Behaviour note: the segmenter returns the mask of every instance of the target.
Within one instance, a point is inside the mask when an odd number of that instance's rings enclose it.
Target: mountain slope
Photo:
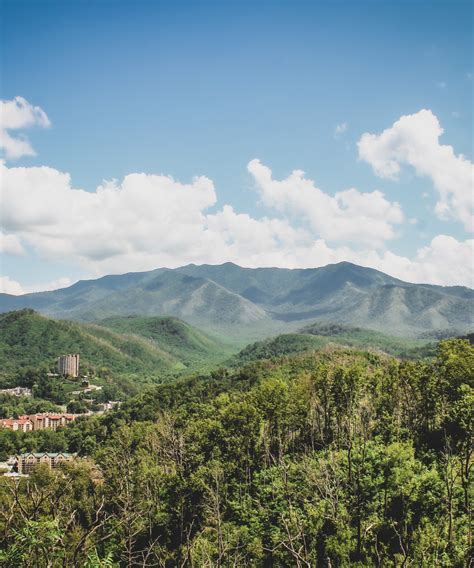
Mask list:
[[[189,368],[195,368],[200,365],[209,364],[222,361],[225,355],[236,350],[216,339],[204,333],[183,321],[173,317],[156,317],[129,316],[125,317],[111,317],[97,323],[102,327],[106,327],[119,333],[143,338],[155,344]]]
[[[98,280],[80,282],[66,289],[49,292],[19,296],[0,295],[0,311],[32,308],[52,317],[75,319],[85,321],[96,321],[109,317],[135,315],[158,316],[168,315],[178,317],[197,325],[203,324],[209,327],[230,326],[234,324],[251,324],[267,318],[265,311],[237,294],[208,279],[192,276],[173,270],[161,269],[152,272],[102,278]]]
[[[324,338],[333,343],[355,348],[382,351],[388,354],[404,358],[415,358],[434,355],[436,343],[434,340],[405,338],[388,335],[383,333],[368,329],[338,324],[327,324],[313,323],[299,330],[299,333],[306,336],[310,335],[320,339]]]
[[[175,269],[159,269],[149,272],[133,273],[80,282],[66,289],[22,296],[0,295],[0,311],[31,307],[47,315],[90,322],[116,316],[171,316],[178,317],[207,331],[239,339],[241,343],[281,333],[295,332],[304,325],[315,321],[344,323],[398,335],[416,335],[443,329],[453,329],[462,334],[473,330],[474,290],[462,287],[446,287],[407,283],[375,270],[343,262],[316,269],[243,268],[231,263],[216,266],[208,265],[190,265]]]
[[[268,339],[250,344],[229,359],[229,365],[238,366],[262,359],[271,359],[306,352],[319,351],[328,347],[350,348],[380,352],[407,359],[434,356],[436,349],[436,343],[425,340],[407,339],[390,336],[371,330],[337,324],[313,324],[302,329],[298,333],[284,334]]]
[[[101,325],[64,321],[58,321],[44,317],[31,310],[23,310],[0,315],[0,364],[1,374],[7,376],[23,368],[45,366],[54,369],[56,358],[60,355],[68,353],[79,353],[81,357],[81,367],[97,369],[105,366],[115,373],[155,376],[172,373],[187,368],[198,368],[213,359],[223,358],[228,352],[219,342],[206,336],[185,323],[178,320],[162,319],[158,321],[147,322],[143,318],[139,321],[123,323],[117,318]],[[153,326],[160,329],[159,333],[139,333],[138,328],[153,328]]]

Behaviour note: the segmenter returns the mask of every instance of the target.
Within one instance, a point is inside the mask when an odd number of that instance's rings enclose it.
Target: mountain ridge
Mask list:
[[[294,332],[300,327],[315,320],[353,325],[393,334],[415,336],[422,333],[451,328],[464,332],[472,332],[473,324],[474,290],[460,286],[447,287],[405,282],[377,270],[346,262],[315,268],[294,269],[282,268],[244,268],[232,263],[218,265],[192,264],[173,269],[159,268],[151,271],[110,275],[98,279],[80,281],[70,287],[50,292],[33,293],[21,296],[0,295],[0,312],[30,308],[55,318],[94,322],[108,317],[133,315],[178,317],[209,332],[252,340],[280,333]]]

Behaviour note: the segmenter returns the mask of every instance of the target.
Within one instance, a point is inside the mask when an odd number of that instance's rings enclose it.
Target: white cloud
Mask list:
[[[10,294],[15,295],[20,295],[26,293],[20,283],[16,281],[11,279],[7,276],[0,276],[0,293]]]
[[[334,135],[336,138],[347,131],[349,126],[347,122],[342,122],[344,123],[337,124],[334,131]]]
[[[351,242],[368,245],[378,248],[387,240],[394,238],[395,234],[394,225],[402,223],[403,215],[400,205],[388,201],[380,190],[369,193],[362,193],[352,188],[336,193],[334,197],[317,188],[312,180],[306,178],[301,170],[294,170],[287,178],[280,181],[273,179],[271,170],[255,158],[248,165],[248,170],[253,176],[264,204],[279,211],[306,221],[313,232],[324,239],[336,242]]]
[[[359,157],[371,165],[376,175],[383,178],[397,179],[402,164],[411,165],[418,176],[431,178],[439,198],[435,208],[436,213],[440,219],[454,218],[462,222],[467,230],[473,230],[473,187],[474,165],[462,155],[456,155],[451,145],[440,144],[439,139],[443,132],[437,117],[429,110],[424,109],[415,114],[403,116],[390,127],[379,135],[367,133],[363,134],[358,143]]]
[[[429,245],[418,250],[413,260],[396,255],[388,251],[378,259],[372,259],[371,266],[410,282],[421,283],[429,283],[443,285],[462,285],[474,287],[473,257],[474,251],[474,240],[459,241],[451,236],[443,235],[435,236]]]
[[[24,249],[22,245],[18,236],[11,234],[5,234],[0,230],[0,253],[16,255],[24,254]]]
[[[444,81],[440,81],[436,83],[436,86],[441,89],[443,89],[443,90],[447,88],[447,83]]]
[[[123,259],[148,257],[158,250],[167,263],[192,252],[197,247],[214,247],[214,235],[206,229],[204,210],[215,204],[216,196],[212,182],[205,177],[195,178],[191,184],[182,184],[167,176],[129,174],[119,185],[116,181],[104,182],[94,193],[72,188],[69,175],[48,167],[10,168],[1,163],[0,172],[2,179],[2,220],[3,230],[18,237],[47,258],[65,258],[71,254],[87,267],[115,267]]]
[[[463,242],[456,240],[453,236],[439,235],[432,239],[431,244],[418,250],[415,263],[419,266],[414,267],[411,278],[415,281],[437,282],[443,284],[450,284],[458,282],[462,282],[471,287],[474,287],[473,255],[474,253],[474,240],[470,239]],[[448,275],[446,271],[450,271],[453,273]]]
[[[46,114],[40,107],[31,105],[27,100],[22,97],[17,96],[12,100],[0,100],[0,150],[3,150],[6,159],[15,159],[25,156],[34,156],[35,152],[27,138],[21,135],[14,137],[10,134],[10,130],[18,130],[37,126],[45,128],[50,126],[50,122]]]

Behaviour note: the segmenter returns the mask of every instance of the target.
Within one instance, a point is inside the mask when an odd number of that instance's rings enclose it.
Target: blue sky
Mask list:
[[[104,180],[117,180],[114,191],[120,193],[125,176],[135,173],[171,175],[177,184],[192,184],[194,175],[212,179],[213,192],[194,204],[187,215],[172,214],[185,208],[190,200],[181,186],[163,187],[164,179],[155,179],[157,189],[150,189],[150,215],[142,220],[148,235],[128,234],[122,216],[114,208],[133,206],[98,200],[96,209],[104,208],[95,222],[96,231],[67,230],[57,219],[34,219],[20,210],[21,200],[44,201],[55,194],[56,181],[43,179],[41,195],[34,185],[17,190],[5,173],[6,212],[2,219],[2,232],[16,245],[4,248],[2,271],[7,291],[39,289],[109,272],[125,272],[165,265],[232,260],[245,265],[317,265],[345,258],[381,269],[407,279],[448,284],[472,282],[470,228],[465,216],[469,203],[465,181],[452,188],[441,187],[435,163],[447,153],[440,146],[452,146],[454,156],[472,160],[472,3],[451,1],[355,2],[221,2],[13,1],[2,1],[2,99],[9,102],[18,96],[46,113],[51,127],[38,123],[9,131],[12,136],[27,136],[36,156],[4,157],[7,170],[22,168],[30,177],[42,165],[71,177],[56,201],[64,205],[75,189],[95,193]],[[335,214],[334,225],[343,224],[342,233],[326,225],[337,205],[329,199],[351,187],[364,194],[380,191],[392,208],[374,201],[389,225],[381,228],[383,242],[371,247],[372,232],[360,239],[344,213]],[[395,155],[388,156],[394,142],[384,146],[381,139],[362,156],[358,143],[365,133],[378,136],[405,116],[415,117],[424,108],[432,114],[393,131],[394,141],[405,135]],[[401,165],[396,178],[376,169],[373,152]],[[290,178],[292,170],[302,170],[324,197]],[[86,205],[76,205],[77,217],[69,222],[85,227],[91,219]],[[433,153],[427,164],[401,154],[409,143],[417,153]],[[339,205],[357,223],[360,206],[341,198]],[[248,170],[248,164],[256,159],[273,173],[271,179]],[[456,260],[448,279],[436,268],[448,258]],[[368,215],[359,217],[360,230],[380,216],[368,206]],[[442,169],[457,179],[457,168],[466,169],[457,159]],[[430,134],[434,119],[445,130],[437,142]],[[138,177],[127,191],[142,195]],[[140,225],[140,209],[125,222]],[[448,212],[441,214],[437,202],[449,200]],[[254,252],[245,235],[262,242]],[[104,242],[104,251],[90,244],[93,240]],[[417,132],[426,127],[426,139],[418,140]],[[404,220],[393,209],[398,202]],[[180,235],[167,242],[170,231]],[[441,235],[450,239],[433,243]],[[204,242],[198,251],[195,240]],[[274,182],[288,180],[282,187]]]

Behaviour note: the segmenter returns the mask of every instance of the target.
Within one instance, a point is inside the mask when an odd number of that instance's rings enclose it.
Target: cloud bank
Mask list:
[[[174,267],[189,263],[218,263],[230,261],[249,267],[266,266],[311,267],[346,260],[376,268],[410,281],[473,285],[470,264],[472,241],[459,242],[452,237],[441,235],[434,238],[429,246],[419,250],[412,260],[371,246],[371,239],[379,243],[393,236],[393,224],[401,222],[402,214],[398,204],[389,203],[380,192],[364,194],[352,189],[332,197],[324,193],[297,171],[281,182],[273,180],[270,169],[254,159],[248,166],[254,177],[260,196],[265,203],[283,216],[255,218],[226,205],[214,212],[208,212],[218,201],[211,179],[199,177],[186,184],[164,175],[130,174],[122,180],[103,183],[93,193],[74,188],[69,175],[48,167],[7,167],[4,163],[0,165],[2,184],[2,227],[5,246],[12,253],[20,253],[25,245],[48,261],[64,261],[72,258],[93,275],[151,269],[160,266]],[[353,240],[361,245],[358,249],[338,241]],[[300,217],[302,222],[298,224],[294,217]]]
[[[132,173],[119,180],[105,181],[92,192],[74,187],[70,175],[50,167],[10,167],[0,159],[1,201],[0,252],[14,256],[34,253],[46,262],[78,264],[91,276],[185,265],[192,262],[216,264],[229,261],[245,266],[316,267],[345,260],[381,270],[404,280],[448,285],[461,284],[473,286],[472,256],[474,241],[461,241],[444,234],[434,236],[429,244],[418,249],[410,259],[387,250],[386,245],[397,237],[406,222],[400,203],[390,200],[380,191],[362,192],[355,188],[344,189],[332,195],[320,188],[300,170],[295,170],[283,179],[275,179],[270,168],[256,158],[246,165],[259,199],[268,214],[259,218],[236,211],[230,204],[220,204],[212,180],[202,175],[186,183],[167,175]],[[414,115],[403,117],[380,135],[365,133],[359,141],[359,156],[372,166],[377,176],[395,179],[404,163],[413,166],[417,174],[430,177],[439,196],[436,212],[442,216],[451,216],[468,225],[470,217],[470,178],[472,164],[462,156],[456,156],[452,148],[438,144],[442,129],[432,111],[421,111]],[[17,157],[34,151],[25,139],[4,138],[7,131],[34,125],[49,126],[49,121],[43,110],[19,97],[2,103],[2,142],[6,156]],[[0,280],[0,291],[16,294],[32,291],[4,275]],[[47,289],[67,285],[71,281],[64,279],[34,288]]]

